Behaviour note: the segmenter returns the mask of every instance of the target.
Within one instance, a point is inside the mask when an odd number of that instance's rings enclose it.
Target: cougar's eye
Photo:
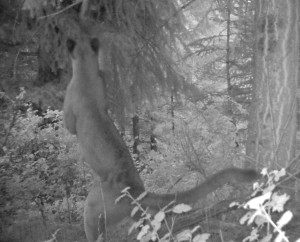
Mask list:
[[[91,39],[90,43],[91,47],[94,52],[98,52],[99,46],[99,40],[96,38],[92,38],[94,39]]]
[[[75,41],[71,39],[67,39],[66,44],[67,48],[70,53],[72,53],[75,47],[76,43]]]

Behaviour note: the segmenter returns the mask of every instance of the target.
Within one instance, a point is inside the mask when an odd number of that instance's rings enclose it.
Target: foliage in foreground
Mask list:
[[[197,226],[192,229],[187,229],[176,235],[173,234],[173,228],[175,220],[170,221],[173,224],[169,224],[170,220],[166,219],[168,215],[169,219],[171,215],[181,214],[186,212],[191,211],[192,208],[188,205],[184,204],[179,204],[174,206],[174,201],[164,207],[153,216],[150,213],[146,207],[146,209],[141,206],[140,202],[147,194],[147,190],[138,197],[136,199],[132,197],[129,191],[131,189],[128,187],[121,192],[121,196],[116,200],[116,202],[125,197],[129,198],[132,202],[131,203],[134,207],[131,213],[131,217],[135,217],[140,214],[140,217],[137,221],[133,223],[128,232],[130,234],[135,230],[140,229],[136,239],[143,242],[154,241],[164,242],[173,241],[179,242],[183,241],[204,242],[209,238],[209,234],[205,233],[201,234],[197,233],[200,226]],[[166,226],[168,232],[162,235],[161,235],[160,231],[162,226]]]
[[[290,210],[286,210],[284,207],[290,196],[285,193],[281,194],[275,190],[279,183],[282,177],[286,175],[285,168],[279,171],[276,170],[268,172],[266,168],[262,170],[262,174],[266,179],[266,181],[254,183],[254,191],[251,196],[243,203],[233,202],[230,207],[236,206],[240,209],[248,211],[240,220],[239,223],[248,226],[252,225],[251,233],[243,239],[243,242],[251,242],[253,241],[268,242],[272,241],[277,242],[289,242],[288,234],[282,229],[293,219],[293,214]],[[186,229],[175,235],[173,229],[175,220],[174,215],[191,211],[191,207],[187,205],[183,204],[174,205],[175,200],[153,215],[148,210],[148,208],[143,208],[140,202],[147,194],[147,192],[142,193],[138,198],[133,198],[130,193],[130,187],[123,189],[120,197],[115,201],[117,202],[125,197],[130,199],[133,206],[131,217],[139,216],[139,219],[131,227],[128,232],[130,234],[134,230],[139,230],[136,240],[146,242],[152,241],[167,242],[172,241],[179,242],[183,241],[202,242],[207,242],[211,234],[207,233],[199,233],[198,230],[202,226],[196,224],[193,229]],[[274,218],[276,213],[281,213],[278,220]],[[161,230],[164,226],[167,232],[162,234]],[[299,237],[296,242],[300,241]]]
[[[243,242],[249,242],[256,241],[267,242],[271,241],[278,242],[289,242],[288,236],[282,228],[289,223],[293,219],[293,214],[290,210],[286,210],[284,207],[286,203],[290,198],[290,196],[284,193],[280,193],[276,191],[277,186],[281,178],[286,175],[286,171],[284,168],[279,171],[275,170],[270,172],[268,172],[266,168],[262,170],[262,175],[264,175],[267,181],[264,183],[256,183],[254,187],[255,190],[252,196],[256,196],[245,203],[238,206],[249,211],[240,219],[240,223],[250,225],[252,226],[252,230],[250,235],[244,238]],[[281,213],[280,217],[276,222],[274,216],[277,213]],[[300,237],[299,239],[296,241],[300,241]]]

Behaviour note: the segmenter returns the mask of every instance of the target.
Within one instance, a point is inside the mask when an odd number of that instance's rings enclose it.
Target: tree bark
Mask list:
[[[38,71],[38,76],[36,81],[36,85],[40,86],[46,83],[52,82],[54,80],[60,79],[61,74],[61,70],[57,69],[56,72],[53,71],[50,65],[51,65],[49,62],[54,60],[50,60],[51,56],[44,48],[45,47],[40,46],[38,52],[38,66],[39,64]]]
[[[172,124],[172,132],[174,135],[175,129],[175,124],[174,120],[175,116],[174,109],[175,109],[174,105],[175,107],[174,101],[174,97],[172,92],[171,97],[171,110]]]
[[[252,166],[260,164],[265,167],[274,168],[287,167],[295,154],[296,121],[298,79],[298,50],[299,46],[298,25],[298,0],[256,0],[256,28],[255,63],[253,99],[250,109],[249,131],[246,147],[246,153]]]
[[[139,160],[139,154],[138,145],[140,144],[139,133],[140,135],[139,124],[139,116],[136,114],[135,114],[132,119],[133,131],[133,137],[134,141],[133,146],[133,153],[136,154],[136,160]]]
[[[231,21],[230,17],[231,13],[230,6],[231,8],[231,0],[228,0],[227,5],[227,32],[226,49],[226,75],[227,83],[228,95],[231,96],[231,90],[232,88],[230,74],[230,27]]]

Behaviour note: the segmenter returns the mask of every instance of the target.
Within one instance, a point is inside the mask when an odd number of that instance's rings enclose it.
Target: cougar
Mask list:
[[[76,135],[83,152],[83,157],[93,170],[101,179],[101,185],[95,185],[89,193],[85,203],[84,214],[84,223],[86,236],[89,242],[95,242],[100,234],[104,233],[107,226],[114,225],[130,214],[132,207],[128,198],[123,199],[119,202],[115,203],[116,198],[120,196],[120,191],[126,187],[130,187],[130,192],[135,198],[145,191],[144,185],[134,165],[130,154],[122,138],[106,110],[105,90],[103,77],[99,74],[98,61],[98,52],[102,47],[98,38],[93,38],[84,33],[76,39],[68,39],[66,43],[68,51],[71,57],[72,65],[72,78],[67,89],[64,104],[64,123],[69,132]],[[260,176],[257,171],[250,169],[229,168],[222,170],[208,178],[205,182],[189,190],[177,193],[159,194],[149,192],[141,201],[143,207],[149,207],[153,212],[157,211],[174,200],[178,203],[183,203],[190,204],[204,197],[209,193],[229,182],[233,183],[252,182]]]

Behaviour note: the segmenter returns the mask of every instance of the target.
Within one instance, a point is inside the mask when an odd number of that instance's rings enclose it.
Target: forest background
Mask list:
[[[131,152],[147,189],[158,192],[180,191],[194,186],[216,171],[231,166],[277,169],[286,168],[295,183],[291,189],[294,194],[299,188],[295,175],[299,170],[299,141],[300,117],[299,104],[298,51],[299,47],[298,32],[279,32],[298,27],[299,6],[296,1],[279,1],[277,8],[268,6],[269,2],[243,0],[135,1],[102,1],[90,1],[92,7],[91,16],[103,29],[100,35],[105,51],[105,63],[100,63],[107,78],[107,97],[110,113]],[[65,91],[71,75],[71,68],[65,45],[66,38],[78,30],[75,21],[80,14],[80,1],[64,0],[60,1],[2,0],[0,4],[0,76],[1,137],[0,182],[1,199],[0,204],[0,241],[40,241],[48,239],[59,228],[56,241],[85,241],[82,223],[83,204],[94,176],[82,159],[76,139],[64,129],[61,112]],[[236,187],[227,186],[197,205],[202,208],[239,193]],[[123,234],[128,225],[120,225],[111,241],[127,241]],[[297,47],[284,53],[292,53],[291,57],[282,54],[286,46]],[[274,38],[277,31],[287,38]],[[237,238],[246,232],[240,234],[230,235]],[[267,65],[271,72],[265,72]],[[270,113],[273,118],[265,118]]]

